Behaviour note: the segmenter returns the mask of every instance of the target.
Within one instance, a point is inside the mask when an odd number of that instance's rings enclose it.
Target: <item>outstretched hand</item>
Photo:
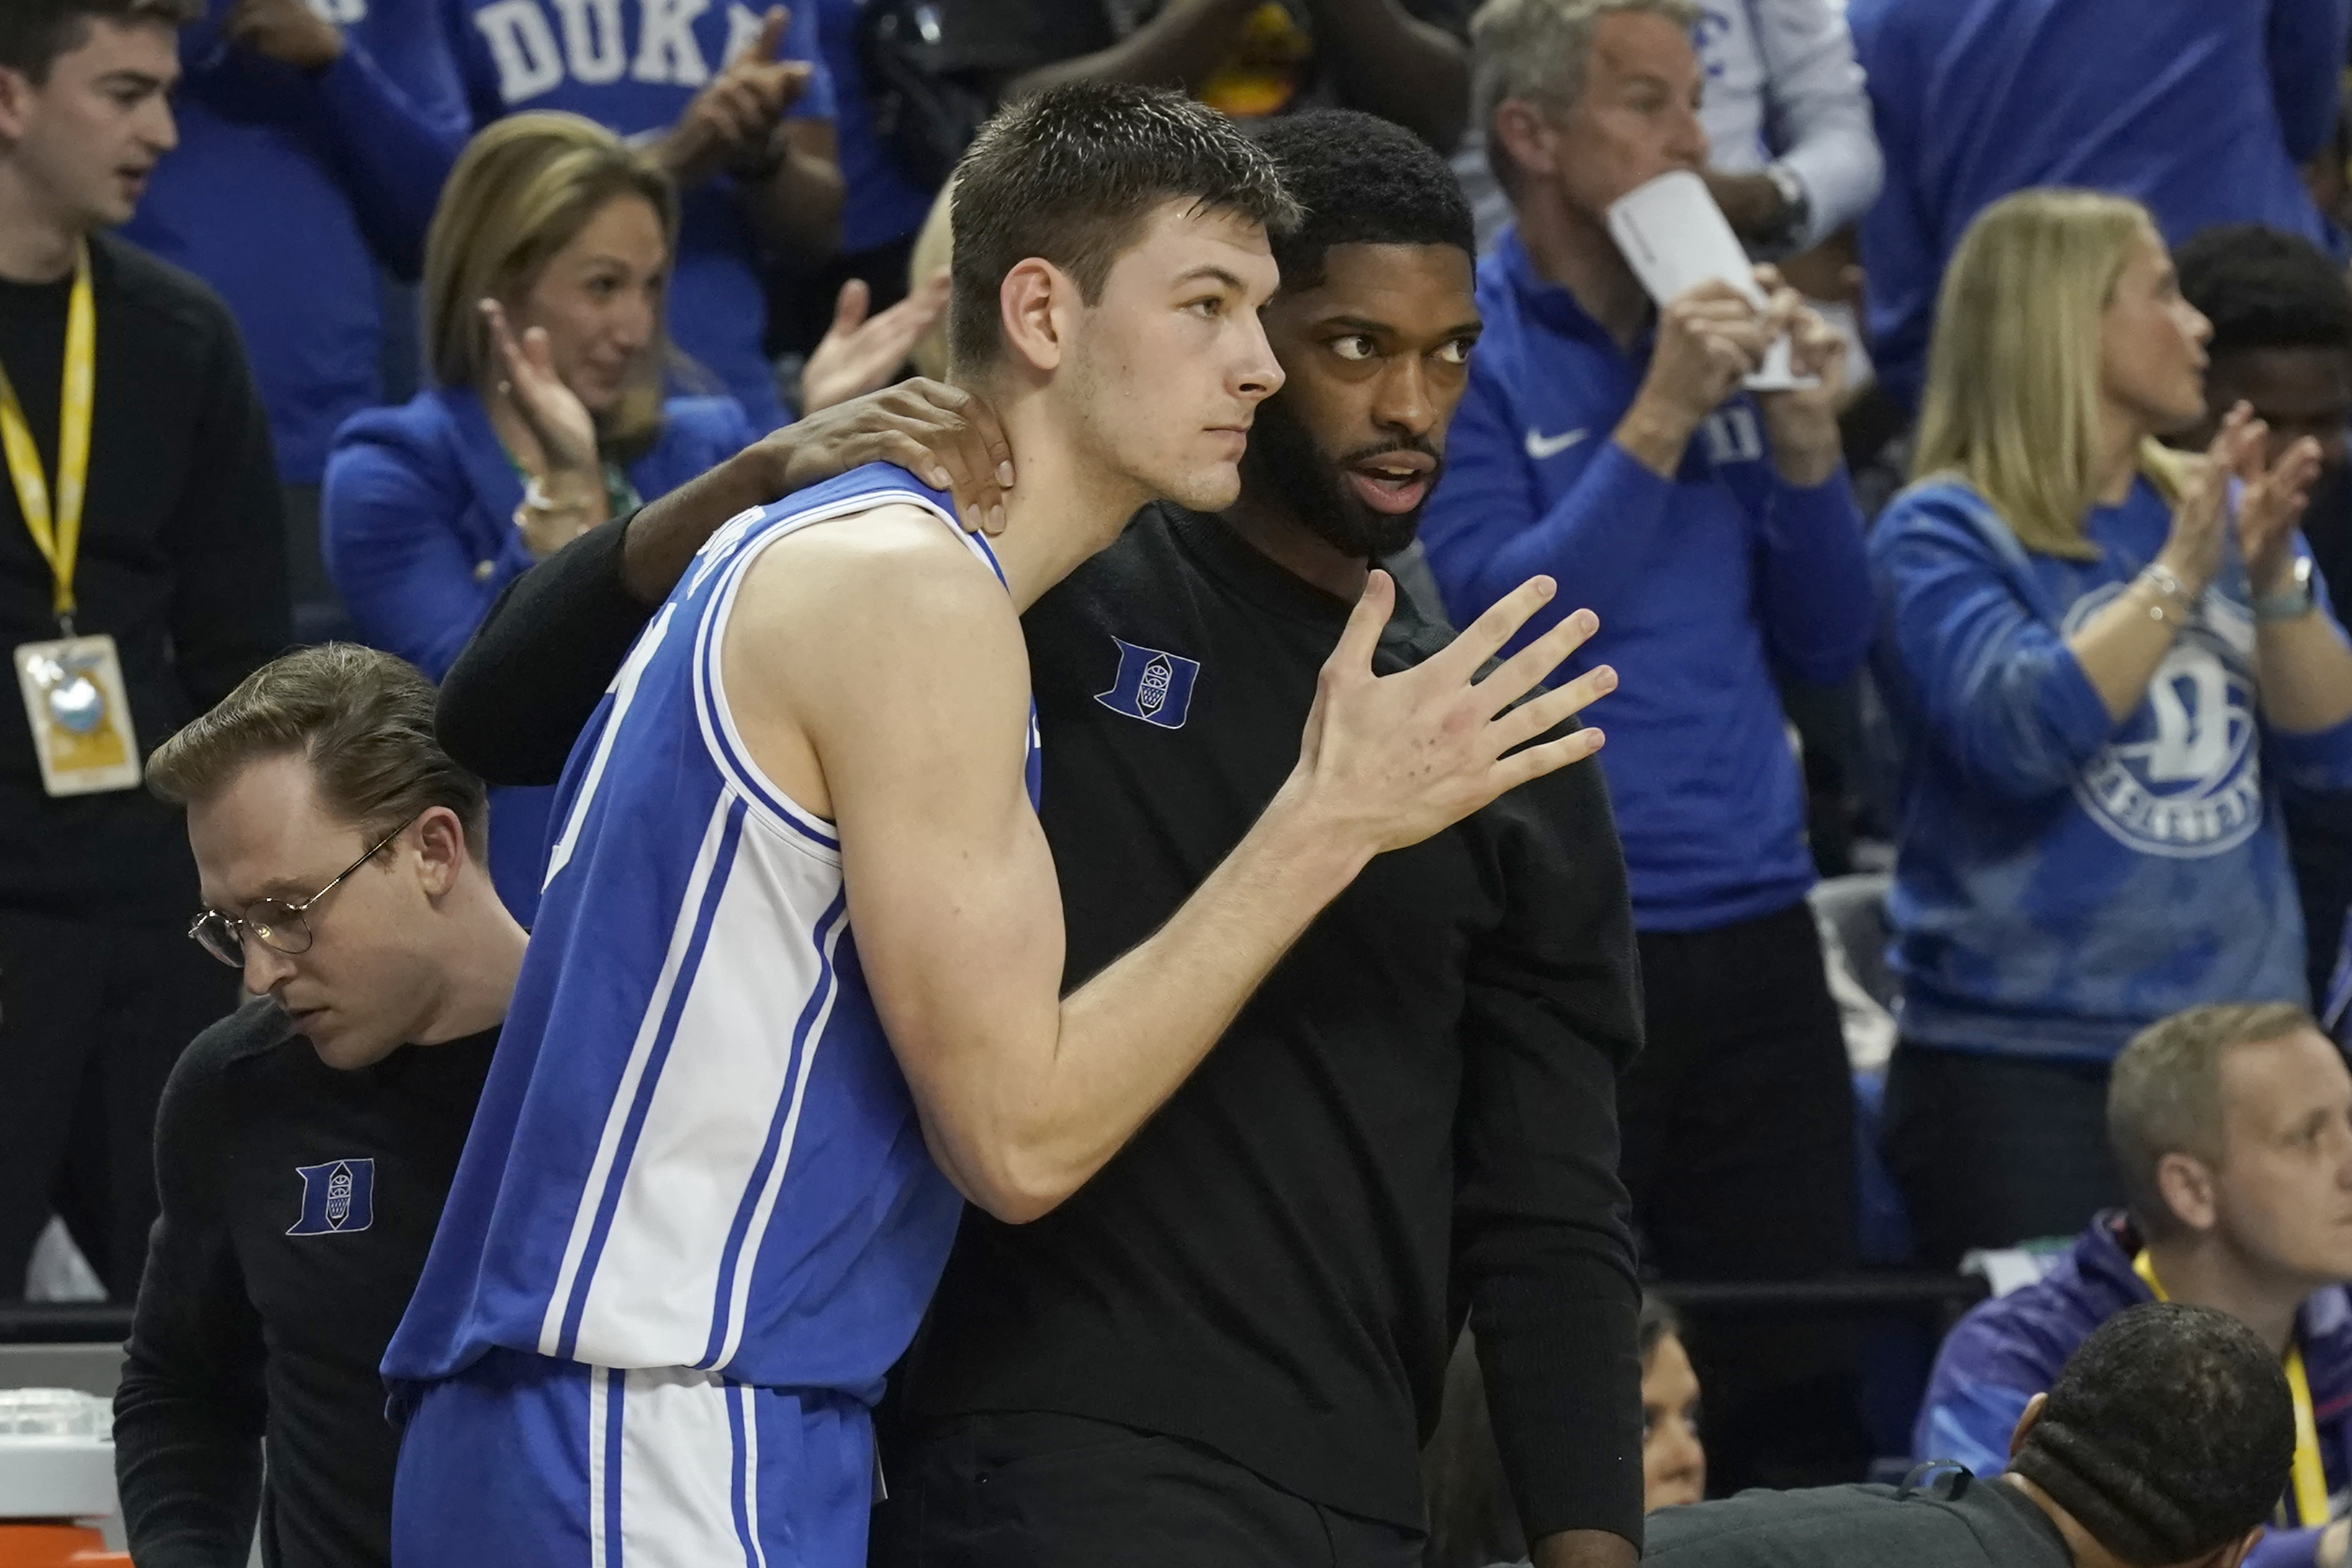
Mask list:
[[[803,415],[813,414],[880,388],[896,378],[915,345],[945,313],[950,291],[949,274],[943,269],[896,304],[869,318],[870,288],[863,279],[852,278],[840,289],[834,321],[802,371],[800,384]]]
[[[1591,756],[1604,744],[1601,731],[1585,728],[1552,740],[1537,741],[1617,686],[1614,669],[1601,665],[1556,689],[1538,692],[1539,683],[1599,629],[1596,616],[1580,608],[1480,679],[1477,673],[1556,593],[1551,578],[1533,577],[1486,611],[1443,651],[1415,667],[1384,678],[1372,674],[1371,658],[1395,604],[1395,586],[1387,574],[1374,569],[1333,653],[1322,668],[1292,780],[1337,831],[1372,855],[1420,842],[1477,811],[1513,787]]]

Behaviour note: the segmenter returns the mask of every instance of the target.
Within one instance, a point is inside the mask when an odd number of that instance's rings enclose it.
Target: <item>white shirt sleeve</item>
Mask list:
[[[1748,5],[1763,62],[1768,114],[1766,135],[1780,162],[1804,185],[1810,203],[1810,218],[1792,248],[1806,249],[1863,215],[1877,196],[1885,171],[1862,70],[1856,62],[1852,37],[1839,0],[1734,0]]]

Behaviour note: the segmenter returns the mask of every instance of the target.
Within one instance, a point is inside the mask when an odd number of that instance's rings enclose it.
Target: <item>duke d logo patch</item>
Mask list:
[[[1112,689],[1097,694],[1096,700],[1112,710],[1171,731],[1182,727],[1201,666],[1197,661],[1113,638],[1121,659]]]
[[[286,1234],[291,1237],[365,1231],[373,1225],[373,1159],[361,1157],[296,1169],[304,1184],[300,1218]]]

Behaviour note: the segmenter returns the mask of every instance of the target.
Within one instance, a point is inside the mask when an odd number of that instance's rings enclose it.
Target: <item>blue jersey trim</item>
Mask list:
[[[687,952],[667,1003],[663,1017],[598,1203],[597,1212],[565,1311],[557,1354],[567,1359],[574,1353],[579,1328],[640,1134],[693,986],[740,844],[747,806],[740,798],[729,805],[726,824]]]
[[[604,1444],[604,1553],[603,1563],[593,1564],[591,1568],[624,1568],[623,1552],[622,1479],[624,1473],[624,1416],[626,1380],[626,1372],[618,1368],[604,1371],[607,1391]]]

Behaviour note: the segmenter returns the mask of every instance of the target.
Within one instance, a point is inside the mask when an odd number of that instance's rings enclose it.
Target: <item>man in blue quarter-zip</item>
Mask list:
[[[386,347],[414,341],[414,330],[383,286],[384,276],[413,282],[421,269],[424,236],[446,171],[467,133],[467,113],[439,22],[429,6],[401,0],[214,0],[204,21],[183,33],[178,149],[159,166],[125,237],[213,285],[238,320],[264,403],[286,499],[289,569],[302,640],[331,635],[341,626],[318,545],[319,486],[332,434],[346,417],[387,397]]]
[[[1914,1457],[1955,1459],[1985,1476],[2001,1468],[2015,1420],[2094,1330],[2139,1302],[2165,1299],[2226,1311],[2252,1328],[2282,1361],[2298,1417],[2294,1462],[2270,1532],[2245,1560],[2245,1568],[2343,1568],[2352,1523],[2335,1516],[2352,1472],[2352,1080],[2342,1058],[2298,1005],[2272,1003],[2190,1008],[2147,1028],[2116,1058],[2106,1104],[2107,1134],[2128,1199],[2128,1210],[2102,1213],[2040,1280],[1972,1310],[1941,1346],[1913,1436]]]
[[[1805,841],[1804,791],[1773,683],[1774,669],[1831,684],[1855,669],[1871,638],[1870,584],[1833,418],[1843,364],[1833,333],[1778,283],[1764,312],[1719,282],[1654,309],[1605,226],[1607,205],[1658,174],[1706,163],[1689,0],[1490,0],[1473,24],[1476,109],[1517,218],[1479,268],[1478,302],[1486,324],[1422,538],[1454,619],[1475,616],[1529,570],[1557,574],[1566,602],[1594,606],[1603,631],[1576,662],[1605,658],[1627,674],[1604,763],[1624,844],[1647,1000],[1647,1047],[1622,1081],[1623,1174],[1651,1258],[1672,1278],[1803,1278],[1844,1267],[1854,1247],[1851,1081],[1805,895],[1815,879]],[[1752,1361],[1721,1343],[1708,1374],[1712,1452],[1727,1486],[1766,1478],[1743,1473],[1750,1418],[1786,1439],[1804,1354],[1792,1346],[1759,1347]],[[1783,331],[1817,386],[1749,395],[1738,384]],[[1851,1429],[1834,1373],[1822,1373],[1819,1433]]]
[[[681,187],[684,212],[668,300],[669,327],[676,344],[741,402],[761,432],[788,420],[762,346],[767,315],[759,272],[763,257],[819,262],[836,247],[843,199],[831,79],[818,54],[816,0],[761,10],[733,0],[440,0],[476,123],[529,109],[580,113],[647,146]]]

